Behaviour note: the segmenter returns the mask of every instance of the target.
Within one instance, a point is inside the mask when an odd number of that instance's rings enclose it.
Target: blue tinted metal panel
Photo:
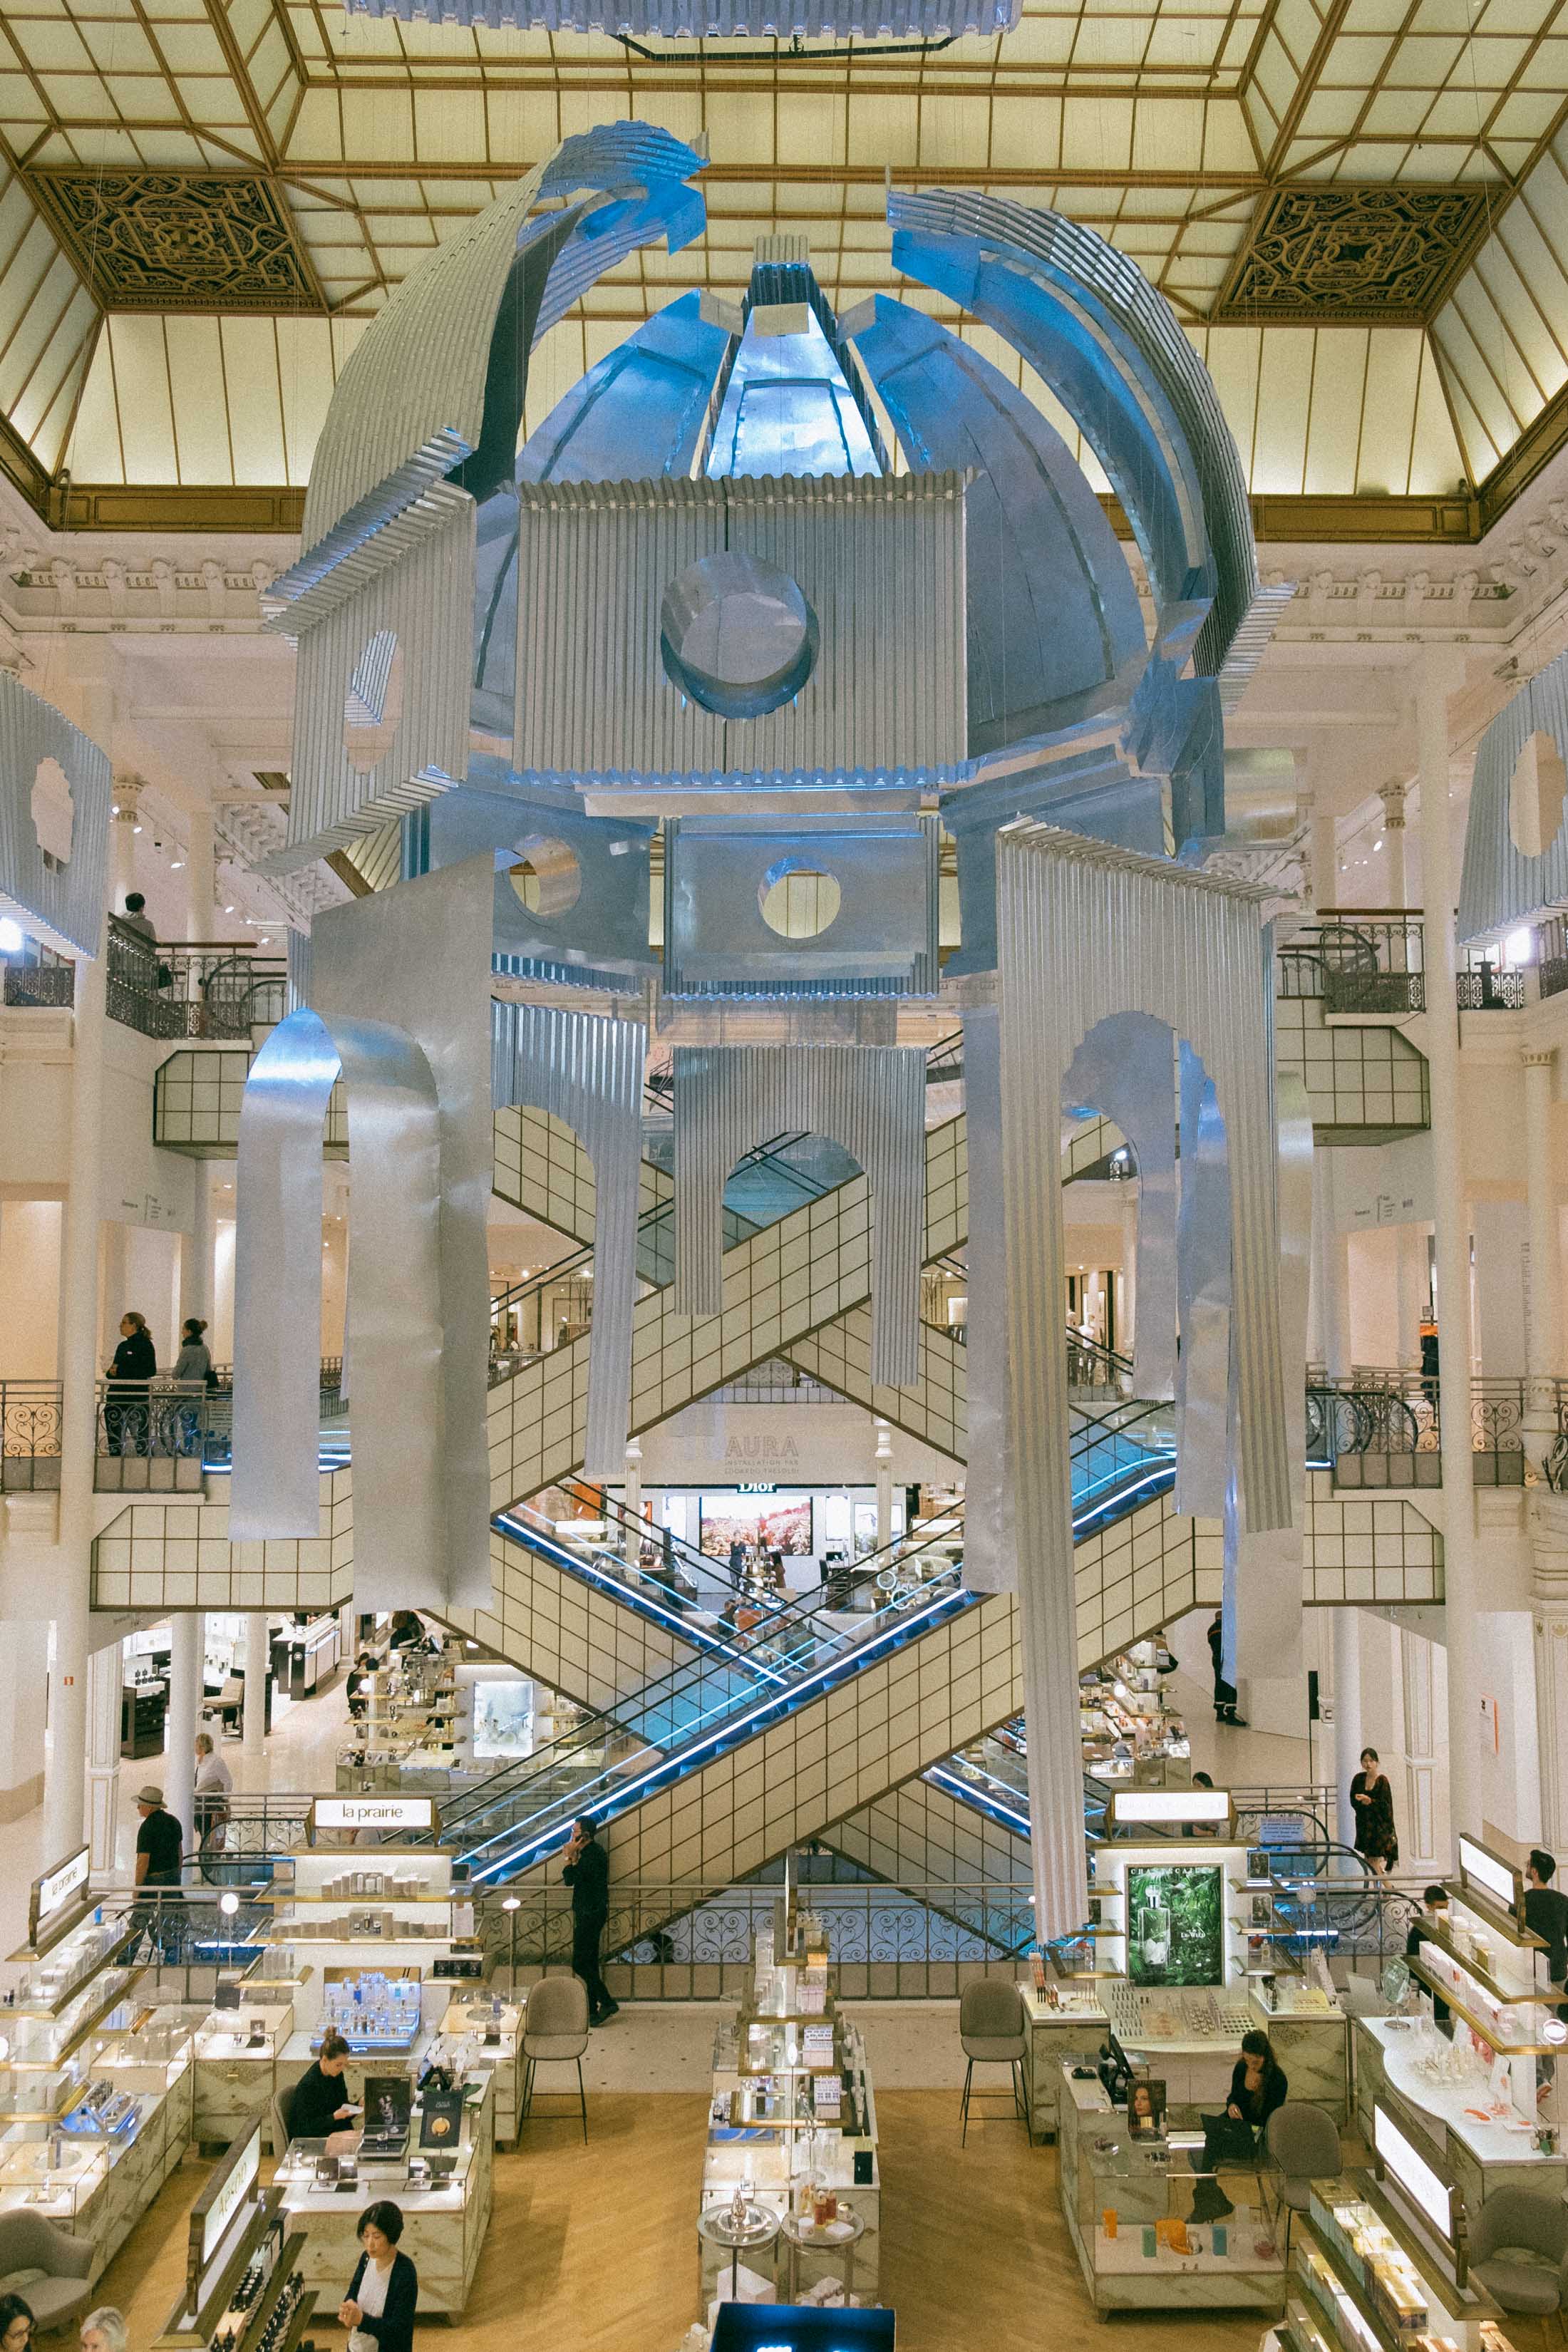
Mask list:
[[[859,406],[841,363],[808,301],[753,306],[730,371],[711,436],[705,470],[710,477],[879,475],[883,470]],[[784,331],[776,321],[799,320],[795,331]]]
[[[623,986],[656,968],[648,942],[652,826],[629,820],[584,817],[576,795],[469,789],[444,797],[429,813],[429,864],[436,869],[489,851],[496,866],[492,950],[500,969],[521,971],[542,962],[586,985]],[[577,896],[563,907],[547,893],[540,907],[531,910],[510,879],[510,869],[541,843],[560,843],[576,868]]]
[[[1466,834],[1458,924],[1459,943],[1466,945],[1568,907],[1568,801],[1563,803],[1560,822],[1538,856],[1528,856],[1515,844],[1510,811],[1514,772],[1532,736],[1542,734],[1561,762],[1568,762],[1568,655],[1561,655],[1518,692],[1486,729],[1476,753]]]
[[[0,672],[0,911],[13,916],[33,935],[61,953],[96,957],[100,951],[107,892],[111,791],[110,761],[89,738],[9,673]],[[53,824],[46,815],[44,839],[37,830],[36,795],[47,796],[53,807]],[[64,856],[46,851],[46,841],[68,853]]]
[[[949,331],[907,305],[878,296],[872,322],[853,332],[855,348],[886,409],[911,468],[975,470],[965,502],[970,751],[973,754],[1073,724],[1129,696],[1146,651],[1142,617],[1129,567],[1099,501],[1068,447],[1034,405],[993,366]]]
[[[710,396],[731,341],[726,331],[701,320],[699,294],[692,291],[662,310],[586,373],[529,437],[518,459],[518,478],[526,481],[595,481],[689,474],[702,436]]]

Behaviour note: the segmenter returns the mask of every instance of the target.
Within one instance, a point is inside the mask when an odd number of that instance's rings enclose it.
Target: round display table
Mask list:
[[[803,2257],[815,2257],[817,2263],[841,2263],[840,2276],[846,2307],[852,2302],[857,2245],[865,2232],[865,2221],[840,2201],[837,2218],[819,2225],[791,2213],[785,2214],[779,2228],[786,2250],[784,2301],[792,2305],[799,2303]]]
[[[731,2272],[731,2301],[739,2301],[738,2274],[741,2252],[760,2253],[775,2249],[780,2229],[779,2216],[755,2204],[747,2204],[739,2214],[731,2202],[707,2207],[699,2216],[700,2239],[730,2252]]]

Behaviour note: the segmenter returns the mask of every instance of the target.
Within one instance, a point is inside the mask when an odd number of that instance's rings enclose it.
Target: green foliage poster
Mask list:
[[[1222,1870],[1215,1864],[1129,1865],[1126,1875],[1128,1976],[1133,1984],[1150,1986],[1219,1986],[1224,1980]]]

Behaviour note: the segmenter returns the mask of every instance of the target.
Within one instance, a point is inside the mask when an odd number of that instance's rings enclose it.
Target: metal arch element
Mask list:
[[[973,757],[1036,734],[1067,730],[1128,698],[1147,654],[1142,619],[1129,567],[1104,513],[1068,446],[1032,404],[994,366],[944,327],[906,304],[880,296],[845,325],[913,469],[975,471],[966,499],[969,746]]]
[[[497,353],[496,339],[522,232],[536,204],[583,188],[644,188],[683,182],[704,166],[698,152],[650,124],[613,123],[566,141],[553,157],[516,183],[403,282],[351,356],[331,401],[311,471],[302,537],[310,550],[400,468],[430,450],[436,478],[480,447],[492,402],[497,414],[521,408],[529,343],[584,291],[584,281],[569,265],[551,303],[542,285],[533,296],[539,313],[510,352]],[[612,232],[595,248],[590,278],[624,257],[625,248]],[[681,243],[701,226],[701,199],[694,198],[695,215],[675,219]]]
[[[1136,1236],[1136,1334],[1134,1343],[1133,1393],[1142,1401],[1158,1401],[1173,1397],[1176,1360],[1176,1163],[1173,1100],[1175,1042],[1169,1024],[1146,1013],[1122,1013],[1101,1022],[1078,1047],[1065,1081],[1066,1100],[1072,1105],[1091,1103],[1120,1129],[1134,1152],[1139,1182]]]
[[[437,1085],[424,1051],[405,1034],[382,1023],[323,1019],[302,1007],[274,1029],[255,1055],[242,1102],[237,1145],[234,1448],[230,1511],[232,1541],[313,1537],[320,1533],[319,1474],[321,1130],[333,1084],[344,1076],[354,1179],[350,1194],[349,1243],[354,1278],[356,1599],[362,1608],[447,1603],[444,1461],[446,1433],[440,1256],[441,1152]]]
[[[746,1150],[785,1133],[818,1133],[840,1144],[863,1170],[871,1194],[872,1380],[891,1386],[910,1385],[919,1379],[919,1291],[924,1213],[924,1055],[919,1048],[798,1045],[791,1046],[675,1047],[674,1058],[676,1261],[674,1307],[679,1315],[717,1316],[723,1308],[721,1203],[729,1171]]]
[[[647,1034],[644,1024],[563,1009],[507,1002],[493,1006],[491,1100],[495,1108],[525,1104],[571,1126],[593,1164],[595,1175],[594,1311],[589,1357],[584,1468],[591,1477],[622,1476],[629,1431],[633,1313],[637,1292],[637,1242],[642,1141],[641,1099]]]
[[[1244,471],[1209,375],[1164,301],[1135,265],[1095,232],[1056,213],[976,194],[937,191],[889,196],[894,265],[921,282],[942,288],[994,327],[1028,361],[1072,415],[1112,481],[1148,558],[1163,614],[1196,597],[1214,597],[1214,608],[1197,635],[1194,656],[1200,673],[1215,675],[1258,590],[1256,551]]]
[[[1561,655],[1518,691],[1485,730],[1476,752],[1467,825],[1458,921],[1458,942],[1468,944],[1568,906],[1568,800],[1563,803],[1556,830],[1533,857],[1519,848],[1513,835],[1510,803],[1515,770],[1533,735],[1545,735],[1562,762],[1568,762],[1568,655]]]
[[[1043,1940],[1077,1930],[1087,1913],[1077,1714],[1077,1645],[1067,1368],[1060,1329],[1065,1255],[1059,1170],[1042,1140],[1058,1134],[1062,1084],[1077,1046],[1106,1017],[1132,1009],[1165,1020],[1202,1055],[1226,1117],[1242,1463],[1248,1531],[1290,1524],[1291,1496],[1279,1325],[1269,996],[1273,977],[1260,923],[1264,892],[1024,822],[998,836],[1002,1120],[1021,1650],[1029,1732],[1029,1770],[1037,1927]],[[1083,954],[1084,940],[1117,940],[1116,959]]]
[[[111,786],[110,763],[100,749],[53,708],[8,673],[0,672],[0,911],[14,915],[36,936],[60,953],[93,958],[100,954],[107,892]],[[57,851],[49,852],[37,827],[35,800],[41,772],[50,761],[58,770],[57,818],[65,829],[49,832]],[[57,854],[68,842],[68,857]]]

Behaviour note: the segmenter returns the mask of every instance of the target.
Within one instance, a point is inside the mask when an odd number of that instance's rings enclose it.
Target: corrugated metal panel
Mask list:
[[[110,761],[96,744],[8,672],[0,672],[0,910],[15,916],[29,932],[61,953],[98,956],[108,888],[108,845],[111,794]],[[46,856],[34,821],[33,796],[45,761],[56,762],[68,787],[71,804],[68,859]]]
[[[642,37],[794,39],[938,38],[962,34],[991,36],[1011,30],[1017,21],[1019,0],[346,0],[348,14],[510,29],[542,28],[552,33],[630,35]]]
[[[924,1055],[919,1048],[806,1045],[675,1049],[676,1313],[697,1316],[717,1315],[722,1308],[721,1202],[725,1182],[735,1161],[749,1149],[784,1133],[816,1133],[837,1142],[855,1158],[868,1181],[872,1218],[872,1379],[891,1386],[912,1384],[919,1378],[919,1286],[924,1238]]]
[[[641,1102],[647,1034],[642,1024],[558,1008],[500,1002],[492,1005],[492,1107],[529,1106],[563,1121],[574,1130],[593,1163],[595,1198],[593,1326],[589,1357],[584,1466],[592,1476],[618,1478],[624,1475],[630,1408],[632,1319],[637,1291],[637,1219],[642,1147]]]
[[[520,549],[517,761],[520,768],[594,775],[638,770],[661,774],[918,766],[950,771],[966,756],[963,476],[942,473],[889,479],[841,478],[523,485]],[[762,718],[734,722],[685,701],[665,672],[659,652],[660,601],[666,584],[700,558],[734,544],[774,563],[796,581],[816,614],[822,640],[815,671],[792,703]]]
[[[1487,729],[1477,750],[1468,817],[1458,920],[1458,943],[1468,944],[1568,907],[1568,807],[1563,808],[1555,832],[1537,856],[1527,856],[1515,843],[1510,815],[1514,771],[1532,735],[1544,734],[1555,747],[1559,761],[1568,762],[1568,655],[1561,655],[1517,692]]]
[[[313,547],[346,512],[441,433],[451,432],[470,450],[478,446],[483,422],[492,337],[524,224],[542,197],[579,188],[683,180],[702,167],[698,152],[654,125],[618,122],[566,142],[555,156],[511,186],[404,281],[356,348],[340,380],[318,447],[306,503],[303,535],[307,550]],[[582,289],[574,262],[557,295],[563,310]],[[622,257],[607,239],[600,267]],[[519,382],[526,380],[526,347],[518,361]]]
[[[1003,1156],[1021,1633],[1029,1726],[1029,1770],[1038,1931],[1044,1939],[1072,1931],[1086,1915],[1074,1636],[1074,1577],[1067,1367],[1060,1329],[1065,1255],[1058,1171],[1040,1139],[1058,1132],[1063,1081],[1078,1045],[1109,1016],[1132,1009],[1166,1020],[1200,1052],[1226,1109],[1233,1211],[1235,1314],[1243,1477],[1250,1530],[1290,1525],[1291,1497],[1280,1340],[1268,1003],[1273,973],[1260,932],[1262,892],[1026,822],[1008,828],[997,839]],[[1118,943],[1114,958],[1089,950],[1108,940]]]
[[[289,846],[263,863],[262,871],[285,871],[360,835],[381,832],[390,819],[430,800],[467,773],[475,505],[465,493],[444,488],[431,496],[440,501],[438,518],[404,545],[395,566],[369,570],[361,585],[348,583],[342,566],[310,593],[313,616],[300,632],[296,688]],[[392,742],[372,769],[353,765],[345,742],[345,708],[357,667],[378,636],[391,635],[401,656],[401,702]],[[350,593],[335,594],[337,582],[344,580]],[[290,627],[301,608],[289,607]]]
[[[1217,673],[1258,590],[1257,561],[1246,477],[1212,380],[1165,301],[1133,262],[1092,230],[1058,214],[969,192],[891,193],[888,205],[896,263],[926,283],[946,282],[947,268],[932,272],[921,265],[940,239],[971,276],[968,308],[1005,334],[1070,410],[1132,513],[1145,513],[1157,481],[1163,477],[1177,504],[1188,568],[1203,567],[1212,553],[1215,573],[1215,606],[1197,640],[1194,664],[1201,674]],[[1162,562],[1157,530],[1145,539],[1157,571],[1160,602],[1175,604],[1194,592],[1180,580],[1177,547]],[[1027,316],[1031,293],[1058,315],[1061,331],[1041,337]],[[1088,352],[1100,382],[1100,398],[1088,398],[1074,371]],[[987,290],[998,302],[984,299],[972,279],[982,264],[988,265]],[[1171,415],[1186,446],[1171,442],[1159,410]]]

